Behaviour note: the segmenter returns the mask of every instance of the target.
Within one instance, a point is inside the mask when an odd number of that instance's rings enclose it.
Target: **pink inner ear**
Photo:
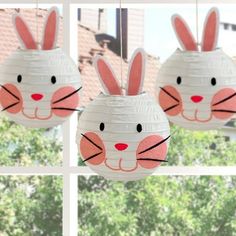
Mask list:
[[[55,11],[52,11],[49,16],[47,20],[44,33],[43,44],[42,49],[45,50],[52,50],[50,49],[54,48],[54,44],[56,39],[57,21],[57,15]]]
[[[100,58],[97,62],[97,66],[100,77],[103,82],[109,93],[109,94],[114,95],[121,95],[122,93],[121,89],[118,84],[111,70],[105,62],[101,59]]]
[[[174,22],[175,30],[178,36],[178,39],[182,42],[182,46],[184,46],[185,50],[192,51],[198,51],[197,44],[191,33],[189,29],[185,23],[181,18],[177,17],[174,20]]]
[[[18,33],[26,48],[29,49],[37,49],[37,45],[29,29],[23,20],[18,16],[15,19],[15,25]]]
[[[203,41],[202,51],[210,51],[214,50],[217,38],[218,29],[217,28],[217,15],[215,11],[213,11],[209,16],[206,23],[203,36]]]
[[[127,93],[129,95],[136,95],[140,93],[140,91],[142,83],[142,79],[143,73],[142,74],[143,67],[142,58],[143,60],[142,54],[139,52],[135,57],[131,66],[129,74],[129,81]]]

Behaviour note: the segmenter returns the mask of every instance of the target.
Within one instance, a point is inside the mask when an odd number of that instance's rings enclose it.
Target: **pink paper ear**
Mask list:
[[[104,89],[104,90],[107,94],[116,95],[122,95],[122,91],[120,86],[119,85],[118,81],[117,81],[113,71],[106,60],[100,56],[96,56],[94,60],[94,65],[98,75],[101,83]]]
[[[45,21],[44,32],[42,40],[42,49],[45,50],[50,50],[56,47],[58,33],[59,23],[59,13],[57,8],[56,7],[52,7],[54,8],[51,8]]]
[[[176,36],[182,48],[183,49],[189,51],[198,51],[197,43],[194,38],[191,31],[188,26],[184,19],[181,16],[177,15],[173,15],[172,18],[172,25],[174,29]]]
[[[206,18],[204,26],[204,30],[202,40],[202,51],[210,51],[214,50],[217,45],[219,29],[219,12],[217,8],[212,8],[209,12]]]
[[[37,49],[37,44],[29,28],[24,20],[19,14],[15,14],[14,16],[13,14],[13,24],[18,38],[24,50],[25,49]]]
[[[137,49],[134,53],[132,58],[130,62],[129,69],[128,78],[127,91],[127,95],[136,95],[140,94],[142,90],[144,77],[145,71],[145,53],[143,49]]]

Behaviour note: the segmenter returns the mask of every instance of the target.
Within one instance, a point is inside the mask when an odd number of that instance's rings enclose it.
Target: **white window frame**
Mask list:
[[[78,176],[89,176],[96,175],[92,170],[87,167],[81,167],[77,166],[77,149],[75,141],[77,122],[77,114],[74,114],[68,121],[63,124],[63,163],[61,167],[0,167],[0,171],[1,175],[57,175],[63,177],[63,236],[77,236],[78,232],[78,188]],[[114,4],[118,4],[115,7],[119,7],[119,0],[44,0],[40,0],[40,4],[63,4],[63,31],[64,49],[67,54],[69,54],[76,63],[78,62],[77,21],[77,6],[84,7],[89,4],[96,4],[96,7],[101,7],[100,4],[110,4],[114,7]],[[207,166],[209,167],[201,166],[164,166],[157,169],[153,175],[163,175],[170,176],[177,175],[181,176],[218,175],[236,175],[236,167],[232,166]],[[196,0],[145,0],[122,0],[122,2],[130,5],[139,3],[140,4],[145,3],[144,5],[148,3],[156,4],[161,3],[195,3]],[[38,0],[0,0],[0,7],[14,7],[14,4],[36,4]],[[236,3],[236,0],[223,0],[216,2],[219,3]],[[201,3],[217,3],[213,0],[197,0]]]

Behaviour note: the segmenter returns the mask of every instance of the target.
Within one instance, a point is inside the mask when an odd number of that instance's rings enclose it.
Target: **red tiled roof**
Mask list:
[[[94,68],[92,64],[92,59],[95,54],[102,54],[107,58],[119,79],[120,79],[120,56],[116,52],[118,48],[111,48],[109,43],[108,47],[103,47],[99,44],[108,37],[112,40],[111,44],[116,44],[116,40],[108,35],[101,35],[85,26],[78,24],[78,39],[79,61],[79,67],[81,74],[81,78],[83,82],[83,90],[82,105],[85,105],[92,99],[100,93],[101,87]],[[18,47],[20,46],[14,31],[12,23],[12,15],[18,11],[18,9],[0,9],[0,29],[1,33],[0,42],[0,63]],[[158,71],[160,67],[160,63],[158,59],[149,55],[147,60],[144,86],[144,90],[153,95],[154,94],[155,82]],[[36,13],[35,9],[20,9],[20,12],[24,17],[29,25],[34,36],[36,37]],[[43,9],[38,9],[38,35],[39,41],[41,40],[44,21],[47,11]],[[62,46],[63,39],[62,26],[62,20],[60,23],[60,29],[58,39],[58,46]],[[127,70],[128,66],[127,61],[123,60],[123,80],[125,81],[127,77]]]
[[[78,37],[78,41],[80,57],[80,66],[81,76],[83,80],[83,89],[84,91],[83,104],[86,104],[89,100],[94,98],[102,89],[97,77],[96,71],[92,65],[93,51],[96,50],[96,54],[102,54],[109,62],[118,78],[119,80],[121,75],[120,68],[121,63],[120,60],[120,56],[113,51],[118,51],[109,49],[109,44],[107,48],[100,45],[103,39],[101,36],[100,38],[100,42],[97,42],[96,37],[98,33],[82,25],[79,25]],[[160,63],[158,59],[149,55],[146,65],[146,69],[144,85],[144,90],[154,95],[155,83],[157,73],[160,67]],[[123,60],[122,64],[123,70],[123,83],[124,85],[127,77],[128,64],[126,60]],[[110,42],[114,45],[116,42]],[[106,39],[106,34],[103,38]],[[109,37],[114,41],[116,40]]]

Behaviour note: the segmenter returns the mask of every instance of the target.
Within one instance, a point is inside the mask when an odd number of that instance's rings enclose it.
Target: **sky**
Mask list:
[[[148,53],[158,57],[160,57],[161,62],[165,61],[175,50],[179,45],[173,30],[170,19],[173,14],[177,13],[181,15],[188,23],[196,39],[196,8],[194,4],[158,4],[150,6],[147,5],[145,8],[144,37],[144,48]],[[198,7],[198,26],[199,24],[198,31],[199,39],[201,40],[202,31],[205,18],[209,9],[214,6],[218,7],[220,12],[220,18],[222,22],[236,23],[236,4],[205,4]],[[219,39],[218,46],[223,48],[224,51],[231,56],[236,56],[236,31],[232,32],[226,31],[222,28],[219,33]],[[108,34],[115,35],[115,9],[108,8]]]

